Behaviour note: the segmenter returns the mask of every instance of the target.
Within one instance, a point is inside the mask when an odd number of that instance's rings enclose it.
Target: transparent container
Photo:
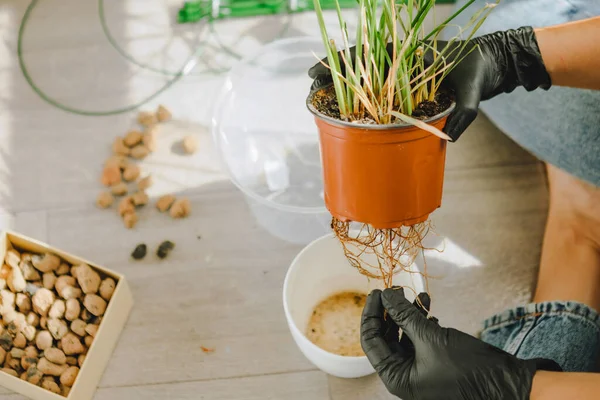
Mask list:
[[[273,235],[289,242],[300,244],[306,244],[330,231],[331,217],[324,204],[322,170],[318,134],[312,114],[307,109],[305,103],[311,83],[306,71],[323,55],[323,45],[319,38],[303,37],[275,41],[263,47],[254,55],[243,60],[232,69],[226,78],[222,92],[217,100],[212,122],[213,136],[231,180],[243,193],[258,223]]]

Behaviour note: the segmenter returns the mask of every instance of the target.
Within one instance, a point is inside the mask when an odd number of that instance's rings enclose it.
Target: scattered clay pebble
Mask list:
[[[54,339],[59,340],[63,338],[69,331],[69,328],[64,320],[56,319],[48,319],[47,327]]]
[[[94,316],[102,316],[105,311],[107,306],[107,302],[99,296],[94,294],[87,294],[84,299],[84,305],[87,310]]]
[[[44,350],[51,347],[53,342],[53,340],[52,336],[49,331],[39,331],[36,337],[36,345],[39,350]]]
[[[42,381],[42,388],[46,389],[47,390],[60,395],[61,394],[61,390],[57,383],[53,380],[48,379]]]
[[[157,209],[161,212],[164,212],[168,210],[175,201],[176,200],[175,196],[171,195],[172,194],[168,194],[163,196],[162,196],[157,200],[156,205]]]
[[[166,258],[169,253],[175,246],[176,245],[172,242],[167,240],[167,241],[162,242],[159,246],[156,253],[158,257],[162,259]]]
[[[148,195],[143,191],[139,191],[132,195],[132,200],[134,205],[137,206],[143,206],[147,204],[149,200]]]
[[[15,337],[13,341],[13,345],[17,348],[24,349],[27,344],[27,339],[23,333],[22,332],[18,332]]]
[[[162,105],[159,105],[159,106],[156,113],[157,120],[160,122],[164,122],[168,121],[172,118],[172,114],[171,113],[167,108]]]
[[[172,218],[183,218],[187,217],[190,213],[191,209],[191,205],[189,199],[185,198],[180,198],[182,199],[178,199],[171,205],[169,213]]]
[[[101,192],[98,196],[96,202],[97,206],[100,208],[106,209],[112,205],[114,201],[114,199],[113,195],[109,192]]]
[[[43,257],[37,256],[32,257],[32,262],[35,268],[39,270],[40,272],[45,273],[56,270],[60,266],[61,262],[60,258],[55,255],[49,253],[45,253]]]
[[[124,139],[124,144],[129,147],[132,147],[136,145],[141,141],[143,136],[142,132],[134,130],[132,130],[127,133]]]
[[[99,326],[95,324],[88,324],[85,329],[85,332],[89,334],[91,337],[95,337],[98,330]]]
[[[76,357],[70,356],[68,357],[66,357],[66,362],[67,364],[72,366],[76,366],[78,362]]]
[[[140,175],[140,170],[139,166],[134,163],[129,163],[126,167],[123,172],[123,179],[124,179],[129,182],[136,180]]]
[[[147,252],[147,245],[145,244],[138,244],[135,248],[131,255],[134,259],[138,260],[142,259],[146,256]]]
[[[83,292],[87,294],[90,293],[95,293],[98,291],[101,281],[100,275],[95,271],[87,264],[80,264],[77,269],[77,281]]]
[[[132,229],[136,225],[138,221],[138,217],[136,213],[134,212],[128,212],[123,215],[123,220],[124,226],[128,229]]]
[[[48,313],[48,317],[50,318],[59,319],[63,318],[64,314],[65,314],[66,306],[64,301],[60,299],[57,299],[53,304],[50,309]]]
[[[37,367],[44,375],[59,376],[69,367],[66,365],[59,365],[51,362],[44,357],[41,357],[38,363]]]
[[[143,145],[151,152],[157,151],[156,150],[157,146],[155,134],[145,134],[142,141]]]
[[[61,374],[60,379],[61,384],[65,385],[66,386],[73,386],[79,371],[79,367],[71,366]]]
[[[25,290],[26,286],[26,282],[22,272],[20,268],[16,267],[17,268],[13,268],[6,281],[10,290],[14,292],[21,292]]]
[[[102,281],[102,282],[99,289],[99,293],[102,298],[108,302],[111,298],[114,292],[116,286],[116,282],[111,278],[107,278]],[[144,248],[144,255],[146,250]]]
[[[72,333],[69,333],[63,337],[61,341],[64,353],[67,355],[73,355],[85,353],[85,349],[80,340],[77,336]]]
[[[213,348],[209,348],[202,346],[200,346],[200,347],[203,352],[209,354],[207,353],[212,353],[216,350]]]
[[[123,182],[121,182],[111,186],[111,193],[116,196],[122,196],[126,194],[127,194],[128,190],[127,184]]]
[[[78,360],[78,366],[81,368],[85,360],[86,356],[87,355],[81,354],[83,355],[79,355]]]
[[[143,191],[144,191],[150,187],[151,187],[153,183],[152,178],[150,175],[147,176],[141,179],[137,182],[137,186],[138,190]]]
[[[105,186],[111,186],[116,184],[121,181],[121,170],[117,165],[113,164],[107,164],[103,169],[101,179],[101,183]]]
[[[53,363],[58,365],[62,365],[66,363],[66,357],[63,351],[59,349],[55,348],[49,348],[44,351],[44,357],[49,361]]]
[[[88,335],[89,336],[86,336],[84,340],[85,344],[88,348],[91,347],[91,346],[93,342],[93,337]]]
[[[143,144],[139,144],[141,145],[137,145],[131,149],[131,156],[135,159],[142,159],[146,157],[150,152],[150,150]]]
[[[127,196],[122,199],[119,203],[118,210],[120,216],[123,216],[128,213],[136,211],[135,210],[135,209],[131,196]]]
[[[27,313],[32,310],[31,309],[31,300],[29,296],[23,293],[18,293],[16,296],[16,304],[19,310],[23,313]]]
[[[15,370],[8,368],[2,368],[2,370],[3,372],[13,376],[15,377],[19,377],[17,372]]]
[[[137,120],[139,124],[145,127],[153,126],[154,125],[158,123],[158,119],[155,113],[147,112],[140,112],[138,115]]]
[[[130,150],[126,145],[123,138],[121,137],[116,137],[114,141],[113,142],[112,149],[114,154],[118,155],[127,156],[130,154]]]
[[[127,157],[122,155],[113,155],[106,161],[104,165],[114,165],[118,167],[120,169],[124,169],[128,162]]]
[[[33,307],[34,311],[38,313],[41,316],[46,316],[55,299],[54,293],[47,289],[41,287],[35,294],[32,299]]]
[[[70,267],[68,264],[64,263],[62,263],[58,268],[56,271],[56,274],[60,276],[70,273]]]
[[[192,154],[196,152],[198,148],[198,142],[196,137],[194,136],[187,136],[183,138],[182,142],[182,146],[184,150],[187,154]]]
[[[71,331],[72,331],[76,334],[82,337],[85,336],[86,332],[85,329],[87,324],[83,321],[80,319],[75,319],[71,324]]]
[[[80,308],[80,303],[77,299],[71,298],[66,301],[66,304],[65,319],[69,321],[74,321],[78,318],[81,311]]]

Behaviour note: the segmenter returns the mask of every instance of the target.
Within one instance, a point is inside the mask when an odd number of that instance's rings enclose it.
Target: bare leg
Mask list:
[[[582,302],[600,312],[600,187],[595,187],[574,177],[555,167],[548,165],[547,169],[550,188],[550,205],[542,252],[540,268],[534,302],[558,300]]]

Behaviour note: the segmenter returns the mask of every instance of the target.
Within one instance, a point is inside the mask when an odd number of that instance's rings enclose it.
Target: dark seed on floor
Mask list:
[[[138,260],[143,258],[146,256],[147,252],[147,245],[145,244],[138,244],[134,250],[131,255],[134,259]]]
[[[167,241],[162,242],[159,246],[156,253],[159,258],[164,259],[175,246],[176,245],[172,242],[167,240]]]

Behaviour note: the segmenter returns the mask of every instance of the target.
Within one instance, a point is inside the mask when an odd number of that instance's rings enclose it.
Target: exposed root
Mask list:
[[[351,265],[368,278],[382,280],[385,288],[392,288],[394,275],[402,272],[410,274],[421,274],[425,283],[425,290],[429,293],[427,268],[425,262],[422,272],[415,269],[413,264],[418,256],[424,252],[423,240],[432,228],[429,220],[423,223],[391,229],[377,229],[367,224],[361,224],[355,229],[355,223],[343,222],[333,218],[331,226],[335,234],[342,244],[346,256]],[[403,287],[413,292],[418,300],[416,289],[412,287]]]

